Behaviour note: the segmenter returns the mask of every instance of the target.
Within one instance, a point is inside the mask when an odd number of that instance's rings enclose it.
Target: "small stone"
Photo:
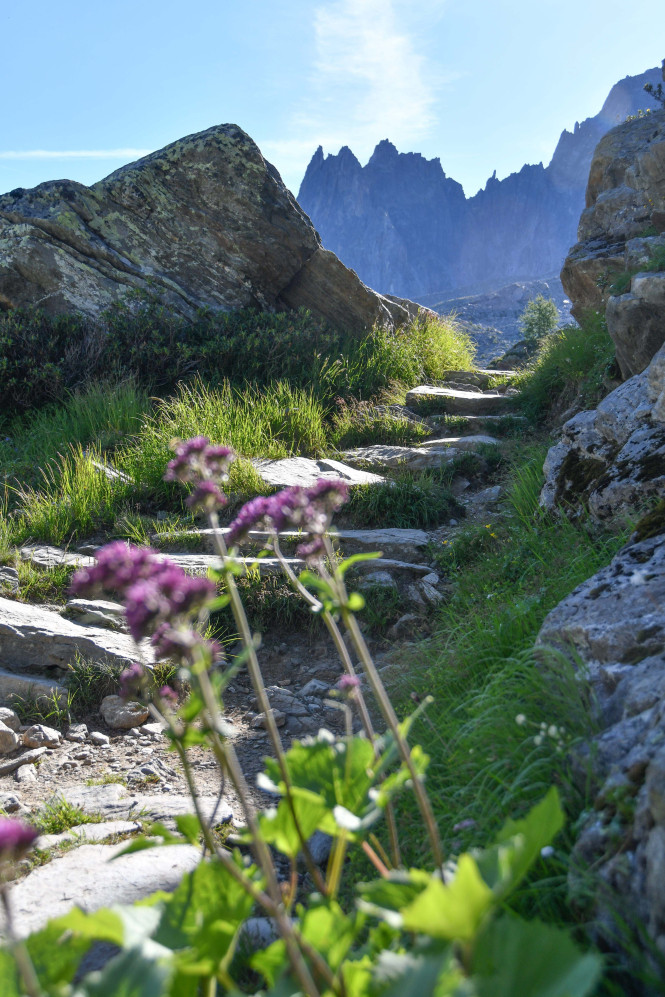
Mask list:
[[[421,578],[421,582],[434,586],[438,585],[440,581],[440,576],[435,572],[431,572]]]
[[[458,524],[458,520],[451,518],[449,521],[449,525],[452,526],[457,526]]]
[[[261,728],[267,728],[267,721],[265,713],[260,713],[251,720],[250,725],[251,727],[256,729]],[[283,726],[286,722],[287,718],[285,714],[279,710],[274,709],[272,712],[276,725],[279,727]]]
[[[166,728],[166,724],[159,721],[155,721],[141,725],[141,732],[154,738],[162,736],[164,731]]]
[[[86,739],[88,732],[87,724],[79,723],[81,724],[75,724],[70,726],[65,735],[65,739],[74,743],[83,743]]]
[[[13,780],[21,785],[35,783],[37,780],[37,772],[34,765],[30,764],[31,765],[26,765],[19,768],[14,772]]]
[[[306,697],[312,696],[319,697],[327,695],[330,691],[330,685],[327,683],[313,677],[301,690],[299,695]]]
[[[2,722],[0,720],[0,754],[8,754],[14,751],[19,745],[19,737],[12,729]]]
[[[131,728],[127,731],[128,735],[133,737],[136,738],[140,738],[141,734],[139,728],[135,727]]]
[[[418,588],[425,602],[431,606],[438,606],[443,600],[443,595],[432,585],[423,580],[418,583]]]
[[[357,587],[362,590],[373,588],[397,589],[397,584],[394,578],[388,571],[381,570],[372,571],[364,575],[357,583]]]
[[[20,809],[20,798],[18,795],[11,793],[0,793],[0,810],[8,814],[16,812]]]
[[[107,725],[113,729],[123,729],[132,731],[147,720],[150,711],[143,704],[123,700],[120,696],[111,695],[102,700],[100,707],[100,712]],[[135,736],[140,736],[140,732],[136,730]]]
[[[89,735],[89,739],[92,744],[98,746],[105,746],[110,744],[110,740],[109,736],[97,731],[92,731]]]
[[[44,746],[50,748],[55,748],[60,745],[62,738],[61,733],[53,728],[40,724],[35,724],[23,733],[22,737],[24,745],[31,748],[35,748]]]
[[[387,632],[387,636],[392,639],[396,639],[405,635],[411,634],[416,627],[421,624],[421,618],[416,614],[408,613],[400,617],[393,626],[391,626]]]
[[[0,567],[0,589],[4,588],[14,592],[18,591],[19,587],[19,578],[18,571],[14,568],[7,566]]]

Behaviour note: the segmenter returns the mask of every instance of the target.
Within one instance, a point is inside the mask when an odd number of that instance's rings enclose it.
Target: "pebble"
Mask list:
[[[89,735],[89,739],[92,744],[99,746],[106,746],[110,745],[110,740],[109,736],[97,731],[92,731]]]
[[[37,772],[34,765],[26,765],[17,769],[14,773],[14,781],[20,784],[29,784],[37,781]]]
[[[310,697],[312,696],[321,697],[329,694],[330,690],[330,685],[327,683],[313,677],[300,691],[300,695],[304,697]]]

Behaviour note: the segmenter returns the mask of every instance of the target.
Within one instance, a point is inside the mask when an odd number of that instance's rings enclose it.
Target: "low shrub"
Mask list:
[[[567,326],[545,339],[533,363],[513,382],[521,391],[516,403],[524,414],[534,422],[545,422],[555,406],[559,414],[574,403],[577,407],[591,408],[608,392],[607,379],[616,373],[614,345],[608,333],[604,317],[596,313],[590,313],[581,326]]]
[[[310,388],[327,403],[337,396],[367,398],[396,381],[410,382],[440,377],[444,370],[471,364],[474,352],[470,338],[449,320],[420,319],[395,332],[376,328],[363,336],[336,329],[302,309],[296,312],[272,313],[249,310],[233,312],[200,311],[189,321],[152,302],[131,296],[125,302],[114,305],[97,320],[80,315],[51,316],[35,309],[19,309],[0,313],[0,374],[5,390],[3,420],[67,397],[69,391],[86,389],[93,380],[131,379],[144,390],[162,395],[174,390],[178,383],[198,375],[206,384],[267,385],[274,381],[287,381],[295,388]]]

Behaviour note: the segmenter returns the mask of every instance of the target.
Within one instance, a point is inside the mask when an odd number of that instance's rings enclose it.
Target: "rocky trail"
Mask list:
[[[135,899],[159,888],[169,889],[197,859],[198,850],[188,847],[159,851],[157,860],[146,864],[139,853],[109,864],[107,860],[125,839],[139,832],[150,820],[173,821],[174,815],[191,811],[185,779],[160,727],[142,706],[122,703],[114,694],[69,725],[66,720],[68,664],[77,658],[118,669],[137,659],[137,650],[125,627],[121,606],[111,602],[70,599],[65,607],[21,603],[16,570],[3,568],[0,577],[0,810],[29,818],[49,800],[65,800],[95,820],[39,840],[40,862],[14,887],[18,927],[24,934],[76,902],[87,908]],[[490,387],[497,371],[452,371],[442,386],[420,385],[408,392],[406,406],[391,406],[396,416],[426,425],[430,435],[415,446],[372,445],[343,451],[338,461],[297,457],[253,463],[266,482],[276,486],[309,485],[321,477],[341,478],[350,484],[381,485],[390,469],[400,467],[418,471],[444,467],[462,454],[476,457],[478,475],[455,474],[451,486],[465,517],[447,519],[432,530],[339,528],[333,541],[341,556],[381,550],[382,559],[359,563],[350,577],[352,588],[396,591],[404,612],[385,632],[366,634],[377,664],[387,677],[397,668],[402,644],[427,635],[427,618],[446,597],[447,581],[436,564],[434,552],[463,522],[495,514],[502,490],[483,481],[483,451],[503,445],[494,433],[504,420],[514,423],[512,372],[500,372],[501,387]],[[275,716],[286,743],[326,728],[342,733],[344,713],[327,697],[341,670],[331,640],[313,629],[281,628],[262,637],[259,656]],[[258,711],[248,679],[241,671],[226,690],[225,703],[229,732],[251,787],[270,747],[263,717]],[[220,787],[218,767],[205,747],[191,749],[191,761],[202,803],[219,826],[241,822],[240,807],[228,787]],[[200,529],[151,537],[161,551],[190,573],[203,575],[218,563],[210,530]],[[64,564],[75,567],[93,564],[97,542],[69,549],[37,544],[25,545],[20,557],[47,571]],[[238,559],[244,572],[266,578],[280,571],[276,557],[260,556],[267,535],[253,530]],[[23,723],[12,707],[17,699],[44,703],[42,723]],[[294,555],[298,534],[280,534],[280,547],[296,573],[306,565]],[[455,414],[456,435],[445,435],[446,417]],[[264,802],[256,789],[255,803]]]

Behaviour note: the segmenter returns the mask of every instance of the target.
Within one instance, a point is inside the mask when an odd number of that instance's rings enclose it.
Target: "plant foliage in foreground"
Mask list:
[[[220,566],[211,579],[193,579],[151,550],[114,544],[100,552],[95,566],[78,573],[73,588],[80,594],[112,590],[123,598],[129,628],[136,641],[150,635],[156,654],[177,657],[191,687],[190,697],[180,706],[168,685],[156,690],[143,666],[134,665],[121,676],[122,695],[149,699],[152,715],[166,719],[169,737],[191,784],[193,813],[176,819],[176,834],[156,823],[124,853],[172,844],[205,844],[205,857],[171,894],[158,893],[143,903],[86,913],[76,908],[23,941],[14,936],[9,885],[13,865],[30,848],[35,832],[13,820],[0,820],[0,894],[7,918],[7,942],[0,952],[3,997],[175,997],[266,992],[274,997],[296,994],[327,997],[583,997],[591,992],[601,972],[598,956],[582,953],[562,930],[511,914],[505,906],[539,856],[563,827],[563,813],[554,787],[522,820],[506,822],[490,846],[446,858],[425,787],[428,758],[419,746],[406,743],[415,716],[399,723],[354,616],[364,600],[345,588],[345,572],[365,554],[334,564],[327,531],[333,513],[345,499],[344,485],[323,480],[310,489],[296,488],[248,503],[230,527],[229,543],[260,523],[273,531],[272,549],[281,559],[277,531],[297,525],[308,535],[300,551],[311,566],[297,578],[282,558],[286,578],[327,628],[337,648],[343,670],[336,696],[346,718],[346,734],[338,738],[326,731],[283,749],[266,693],[252,637],[237,591],[234,552],[217,532]],[[277,804],[255,815],[232,742],[226,738],[222,702],[225,686],[240,667],[247,668],[266,721],[274,756],[268,760],[259,786],[274,793]],[[234,852],[220,844],[199,808],[186,757],[189,747],[206,743],[243,805],[246,827]],[[193,485],[190,506],[206,509],[213,529],[224,497],[220,489],[234,454],[199,437],[179,446],[167,476]],[[210,610],[230,605],[245,649],[224,671],[212,667],[221,650],[199,634]],[[408,828],[427,842],[428,857],[420,868],[404,867],[392,803],[405,791],[413,792],[420,820]],[[248,917],[258,911],[270,919],[278,938],[249,957],[250,975],[238,952]],[[341,901],[345,855],[360,849],[372,863],[376,877],[359,885],[352,903]],[[80,961],[95,941],[111,943],[121,950],[101,970],[76,977]],[[314,863],[308,843],[315,830],[329,834],[333,842],[325,874]],[[298,903],[297,860],[302,854],[315,889],[305,905]],[[386,728],[377,736],[364,698],[363,685],[371,689]],[[372,831],[385,817],[390,845],[384,852]],[[280,882],[273,851],[286,858],[291,874]],[[362,680],[352,664],[351,650],[361,664]]]

